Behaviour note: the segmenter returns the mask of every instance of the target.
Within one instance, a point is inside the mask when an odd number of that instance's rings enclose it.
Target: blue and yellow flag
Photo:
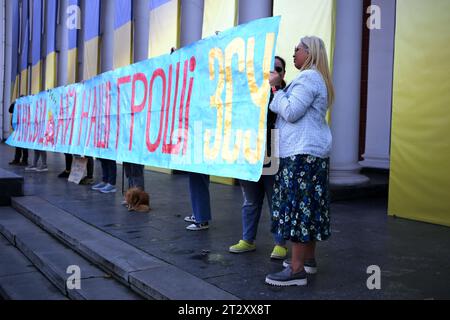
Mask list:
[[[131,31],[132,21],[132,1],[128,0],[114,0],[115,2],[114,38],[114,69],[125,66],[130,65],[132,61],[132,35]]]
[[[84,47],[83,70],[83,74],[82,78],[85,80],[93,77],[98,74],[99,61],[99,57],[100,13],[100,0],[91,0],[86,2],[86,7],[84,11],[84,27]]]
[[[32,64],[31,75],[32,79],[31,84],[31,93],[35,94],[42,91],[41,74],[41,42],[42,20],[42,0],[33,0],[32,19]]]
[[[45,90],[53,88],[56,86],[56,32],[57,10],[57,0],[46,0],[45,7],[45,23],[46,42],[45,44],[46,48],[45,52],[46,54],[45,61]]]
[[[20,88],[19,95],[28,95],[28,60],[29,38],[30,37],[29,30],[29,19],[28,0],[22,0],[20,8],[21,8],[20,13],[21,20],[20,25],[21,30],[20,35],[20,61],[19,65],[20,79]]]
[[[67,84],[76,83],[77,73],[77,33],[78,29],[73,25],[68,31],[68,44],[67,75]],[[76,0],[69,0],[68,2],[69,6],[78,6],[80,1]]]
[[[158,57],[156,56],[167,54],[172,47],[179,47],[179,0],[150,0],[149,6],[150,14],[149,50],[149,57]]]
[[[19,95],[19,91],[18,84],[19,86],[18,67],[18,61],[19,53],[18,55],[19,41],[19,24],[20,20],[19,15],[19,5],[18,1],[14,1],[11,3],[12,9],[12,49],[11,72],[11,90],[10,95],[11,93],[11,99],[10,103],[17,99]]]

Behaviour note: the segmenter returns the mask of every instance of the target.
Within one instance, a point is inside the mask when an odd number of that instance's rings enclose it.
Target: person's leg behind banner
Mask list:
[[[87,156],[85,157],[87,160],[86,168],[87,170],[87,174],[80,182],[81,185],[90,185],[94,183],[93,173],[94,171],[94,161],[92,157]]]
[[[112,193],[116,192],[116,187],[117,169],[116,162],[113,160],[102,159],[105,164],[106,176],[104,176],[105,179],[107,184],[102,188],[98,190],[103,193]]]
[[[65,170],[58,175],[59,178],[68,178],[70,174],[73,158],[72,154],[69,154],[65,153]]]
[[[193,223],[186,227],[187,230],[196,231],[201,230],[205,230],[209,228],[209,220],[211,220],[211,211],[210,202],[209,185],[210,179],[209,175],[207,175],[196,173],[189,173],[189,182],[191,202],[192,206],[193,214],[192,216],[185,217],[185,222],[189,222]]]

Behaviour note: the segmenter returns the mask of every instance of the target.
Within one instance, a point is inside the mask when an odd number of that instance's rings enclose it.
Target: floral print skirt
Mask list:
[[[278,172],[275,177],[274,187],[274,191],[272,199],[272,226],[271,231],[287,240],[294,242],[307,243],[311,241],[319,241],[326,240],[331,235],[330,224],[329,176],[329,158],[324,159],[308,155],[298,155],[280,159],[280,167]]]

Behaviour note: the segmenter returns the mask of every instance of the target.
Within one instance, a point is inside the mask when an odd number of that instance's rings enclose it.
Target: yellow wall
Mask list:
[[[423,1],[419,0],[397,0],[397,10],[394,75],[390,179],[388,215],[391,215],[450,226],[450,77],[450,35],[448,28],[450,17],[450,1],[444,0]]]

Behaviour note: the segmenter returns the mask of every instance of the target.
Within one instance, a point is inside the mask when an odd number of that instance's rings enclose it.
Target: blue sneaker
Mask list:
[[[116,192],[116,188],[115,186],[108,183],[108,184],[99,190],[100,192],[105,193],[112,193]]]
[[[103,188],[108,184],[104,182],[99,182],[101,183],[95,184],[94,187],[93,185],[91,189],[94,190],[99,190]]]

